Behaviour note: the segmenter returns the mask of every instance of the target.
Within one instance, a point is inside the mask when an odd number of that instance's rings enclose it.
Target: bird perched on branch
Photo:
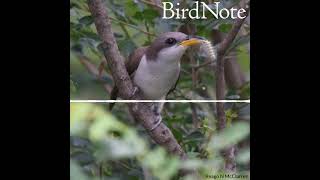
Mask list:
[[[175,88],[180,72],[180,60],[185,51],[191,46],[203,42],[198,38],[192,37],[180,32],[168,32],[159,35],[148,47],[141,47],[137,49],[131,54],[126,62],[126,68],[135,86],[137,86],[142,93],[145,100],[164,100],[169,92]],[[160,114],[163,107],[164,103],[153,103],[153,112],[161,118]],[[115,100],[118,95],[118,88],[115,86],[112,91],[110,99]],[[114,104],[113,102],[109,107],[110,111]],[[160,118],[157,126],[161,122]]]

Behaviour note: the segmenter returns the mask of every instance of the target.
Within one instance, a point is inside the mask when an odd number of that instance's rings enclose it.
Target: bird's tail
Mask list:
[[[117,86],[114,86],[113,90],[112,88],[110,99],[112,100],[116,100],[118,95],[118,90]],[[112,109],[115,104],[116,103],[111,103],[110,102],[109,107],[110,112]]]

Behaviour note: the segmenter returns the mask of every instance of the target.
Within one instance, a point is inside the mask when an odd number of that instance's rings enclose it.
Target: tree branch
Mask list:
[[[89,9],[94,19],[95,24],[98,34],[102,41],[102,48],[115,83],[119,89],[119,93],[121,98],[126,99],[135,99],[133,100],[143,99],[139,92],[133,85],[124,64],[124,59],[119,52],[117,44],[111,28],[110,20],[109,19],[107,10],[104,6],[101,0],[88,0]],[[146,103],[130,103],[128,104],[130,111],[135,119],[139,121],[149,134],[156,143],[162,146],[170,153],[179,156],[183,159],[186,159],[186,155],[185,153],[166,125],[162,123],[156,128],[152,132],[150,130],[154,125],[157,121],[156,116],[150,108]]]
[[[223,41],[219,44],[218,45],[217,50],[218,54],[216,72],[216,99],[219,100],[223,100],[225,97],[225,86],[224,65],[224,56],[233,41],[238,33],[242,25],[245,20],[245,18],[243,19],[237,19],[234,24],[232,28],[228,34]],[[233,145],[232,147],[225,149],[223,153],[224,153],[225,161],[225,170],[231,172],[235,172],[236,170],[235,155],[235,148]],[[225,129],[226,125],[226,118],[224,108],[224,103],[223,103],[218,102],[216,106],[217,110],[218,126],[217,126],[219,131]],[[246,9],[246,13],[245,15],[247,18],[248,12],[249,14],[249,9]]]
[[[237,19],[234,24],[232,28],[228,34],[223,41],[219,44],[218,44],[217,48],[217,52],[218,56],[224,56],[226,52],[235,38],[242,25],[246,18],[242,19]],[[245,8],[246,12],[244,15],[247,17],[249,13],[250,9],[249,8]]]

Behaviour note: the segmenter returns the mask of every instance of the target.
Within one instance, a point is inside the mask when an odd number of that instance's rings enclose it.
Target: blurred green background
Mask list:
[[[144,179],[149,176],[159,180],[179,179],[178,170],[182,168],[187,169],[195,169],[199,171],[200,175],[204,180],[208,176],[216,176],[220,174],[235,174],[249,177],[240,179],[249,179],[250,172],[249,163],[250,157],[249,138],[250,130],[248,117],[246,112],[236,111],[237,108],[248,108],[248,104],[232,104],[233,110],[227,111],[227,121],[229,122],[227,128],[220,132],[216,131],[216,119],[212,113],[211,104],[202,103],[196,104],[202,109],[199,113],[199,119],[202,125],[198,128],[194,128],[192,121],[192,114],[188,103],[169,103],[168,110],[175,113],[170,115],[166,115],[164,121],[171,130],[178,142],[186,152],[188,156],[188,160],[183,162],[176,157],[170,155],[161,147],[153,143],[147,132],[132,119],[128,113],[115,112],[112,114],[106,111],[103,105],[87,103],[72,103],[70,106],[71,111],[70,122],[70,157],[71,179],[116,179],[120,180],[133,179],[133,180]],[[232,145],[237,145],[236,161],[237,165],[237,173],[228,173],[223,171],[224,162],[220,152],[223,148],[229,147]],[[183,179],[194,179],[188,176]],[[124,111],[128,111],[124,106]]]

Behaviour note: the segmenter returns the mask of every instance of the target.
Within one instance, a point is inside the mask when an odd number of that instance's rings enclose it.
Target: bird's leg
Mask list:
[[[153,103],[153,109],[152,109],[155,115],[158,116],[159,116],[163,108],[164,104],[164,102],[157,102]]]
[[[154,103],[153,104],[152,109],[155,115],[156,115],[156,119],[153,124],[155,125],[149,130],[151,131],[155,129],[155,128],[159,126],[162,121],[161,112],[163,108],[164,104],[164,102],[156,102]]]

